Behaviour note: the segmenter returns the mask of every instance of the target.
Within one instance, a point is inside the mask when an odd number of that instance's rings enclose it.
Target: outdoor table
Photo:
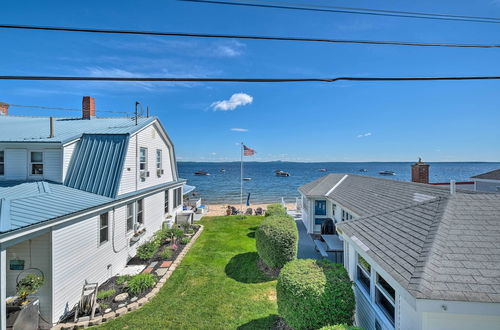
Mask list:
[[[328,248],[327,252],[339,251],[343,251],[344,248],[343,241],[340,240],[338,235],[321,235],[321,236],[325,242]]]

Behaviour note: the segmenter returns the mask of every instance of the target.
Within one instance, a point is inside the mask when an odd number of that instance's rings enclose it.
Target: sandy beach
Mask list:
[[[207,216],[217,216],[226,215],[226,210],[228,205],[231,205],[229,204],[209,204],[208,207],[208,211]],[[248,208],[250,208],[255,209],[260,207],[265,210],[270,203],[265,203],[261,204],[252,204],[249,206],[243,205],[243,209],[244,211]],[[288,210],[291,210],[296,208],[294,203],[287,203],[286,206]],[[230,204],[238,209],[239,209],[240,205],[232,204]]]

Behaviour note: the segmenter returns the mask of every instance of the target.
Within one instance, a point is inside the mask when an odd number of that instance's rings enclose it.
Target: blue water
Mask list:
[[[283,197],[288,201],[294,201],[299,195],[296,188],[329,173],[349,173],[407,181],[411,181],[411,162],[387,162],[353,163],[338,162],[318,163],[270,162],[249,162],[244,164],[244,177],[249,177],[253,180],[244,182],[244,195],[251,194],[251,203],[266,202],[278,202]],[[204,203],[234,203],[239,202],[240,190],[240,162],[218,163],[196,162],[179,162],[178,165],[180,177],[188,180],[188,184],[196,186],[195,192],[203,199]],[[459,181],[468,181],[471,176],[500,168],[500,163],[468,162],[441,162],[437,163],[430,163],[430,182],[448,182],[452,179]],[[289,172],[291,177],[277,177],[273,172],[278,169]],[[378,171],[389,170],[396,172],[396,176],[379,176]],[[211,176],[195,176],[194,172],[200,170],[209,172]],[[328,172],[320,172],[319,168],[327,168]],[[358,172],[363,168],[367,168],[369,172]],[[222,168],[227,170],[223,173],[219,172]]]

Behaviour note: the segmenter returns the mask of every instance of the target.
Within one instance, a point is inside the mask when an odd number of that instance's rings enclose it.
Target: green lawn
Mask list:
[[[254,231],[263,218],[251,216],[239,221],[233,217],[205,217],[200,223],[206,226],[202,234],[155,298],[139,310],[102,325],[101,328],[112,329],[238,329],[270,329],[277,318],[276,294],[275,289],[276,282],[266,277],[256,266],[257,256],[255,245]]]

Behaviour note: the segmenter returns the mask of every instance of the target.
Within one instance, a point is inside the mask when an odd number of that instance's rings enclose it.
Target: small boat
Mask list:
[[[363,169],[359,169],[359,172],[368,172],[368,169],[364,168]]]
[[[193,175],[204,176],[208,176],[211,174],[205,171],[197,171],[193,173],[195,174]]]
[[[223,169],[220,169],[221,174],[222,173],[226,172],[226,169],[222,168]]]
[[[284,171],[278,170],[279,171],[275,171],[276,176],[285,177],[289,177],[290,175],[289,173]]]
[[[318,170],[321,172],[325,172],[329,171],[325,168],[322,168]]]
[[[252,180],[252,178],[248,177],[243,178],[244,181],[248,181]]]
[[[393,171],[385,170],[384,171],[380,171],[379,174],[382,175],[395,175],[397,174]]]

